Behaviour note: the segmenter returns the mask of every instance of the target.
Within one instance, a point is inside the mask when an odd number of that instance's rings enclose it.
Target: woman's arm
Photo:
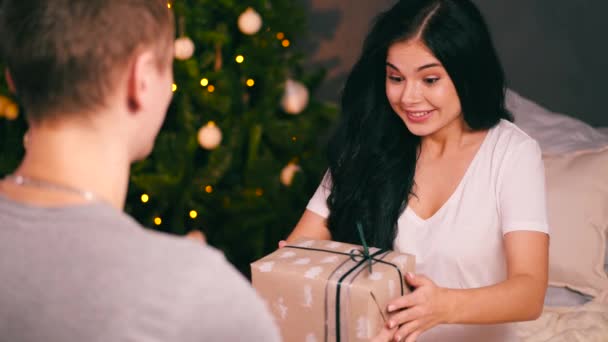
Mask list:
[[[487,324],[531,320],[535,319],[541,314],[548,278],[548,259],[549,237],[546,233],[529,231],[513,231],[504,236],[508,276],[506,280],[495,285],[473,289],[451,289],[439,288],[429,279],[421,275],[407,275],[406,280],[416,288],[414,292],[390,302],[388,310],[393,313],[388,323],[388,327],[402,325],[395,335],[395,341],[407,336],[406,342],[414,341],[423,332],[438,324],[447,323],[474,324]]]
[[[515,231],[505,235],[504,239],[508,272],[508,279],[496,285],[477,289],[461,290],[451,290],[455,310],[452,311],[450,323],[495,323],[531,320],[538,318],[542,311],[548,280],[548,258],[549,238],[547,234],[539,232],[523,231]]]
[[[331,235],[326,223],[326,219],[312,211],[307,209],[302,216],[294,229],[288,237],[286,242],[291,242],[298,238],[302,237],[314,239],[319,240],[331,240]]]

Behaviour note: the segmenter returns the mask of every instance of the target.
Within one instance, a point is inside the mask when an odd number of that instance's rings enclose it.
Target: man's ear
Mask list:
[[[7,68],[5,68],[5,78],[7,82],[9,89],[12,92],[10,93],[16,94],[16,88],[9,69]]]
[[[142,107],[144,99],[146,96],[152,81],[150,73],[155,71],[152,69],[155,65],[155,61],[153,53],[150,51],[145,51],[135,54],[129,66],[128,72],[127,89],[127,96],[128,106],[131,111],[137,111]]]

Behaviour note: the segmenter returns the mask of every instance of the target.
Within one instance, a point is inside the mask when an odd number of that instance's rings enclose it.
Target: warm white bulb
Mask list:
[[[285,87],[285,91],[281,101],[281,104],[284,111],[289,114],[296,115],[300,113],[307,107],[309,100],[309,91],[302,83],[289,79],[286,83]]]
[[[281,172],[280,176],[280,180],[283,185],[287,186],[291,186],[294,177],[296,172],[299,172],[301,169],[298,165],[293,163],[290,163],[284,167]]]
[[[212,150],[218,147],[222,140],[222,133],[218,126],[211,122],[201,127],[198,133],[198,139],[199,143],[203,148],[208,150]]]
[[[174,55],[176,59],[181,60],[187,60],[193,56],[195,50],[195,46],[193,42],[190,38],[186,37],[182,37],[175,40],[174,45]]]
[[[256,33],[261,29],[262,25],[262,19],[259,13],[252,8],[249,8],[239,16],[238,21],[238,26],[241,31],[245,34],[252,35]]]

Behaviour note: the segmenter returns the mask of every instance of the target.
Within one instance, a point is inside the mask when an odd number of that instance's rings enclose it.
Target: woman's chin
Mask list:
[[[409,131],[414,135],[419,136],[421,137],[430,135],[434,131],[433,126],[432,124],[428,122],[422,123],[414,123],[410,121],[406,118],[402,117],[402,120],[406,126]]]

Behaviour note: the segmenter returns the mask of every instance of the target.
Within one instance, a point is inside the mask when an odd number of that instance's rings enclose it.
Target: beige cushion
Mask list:
[[[549,281],[551,285],[568,287],[586,294],[597,296],[608,290],[608,276],[604,269],[604,261],[606,250],[606,239],[608,235],[608,149],[598,152],[584,152],[567,155],[544,157],[546,173],[548,211],[551,239],[550,250]]]

